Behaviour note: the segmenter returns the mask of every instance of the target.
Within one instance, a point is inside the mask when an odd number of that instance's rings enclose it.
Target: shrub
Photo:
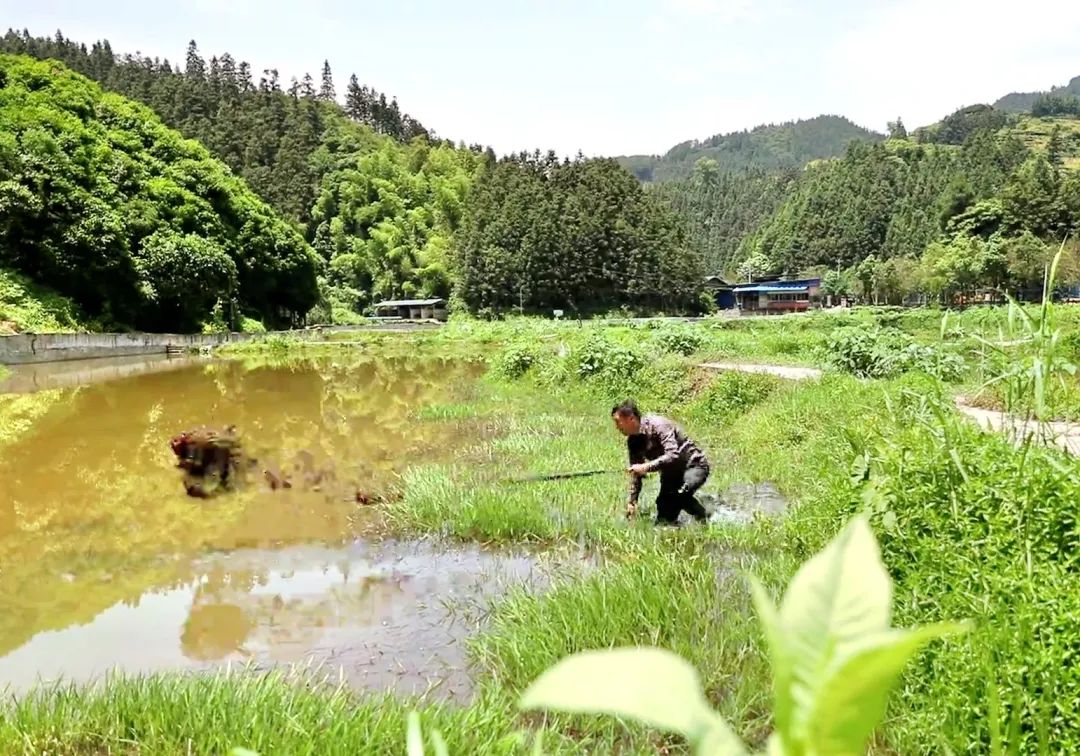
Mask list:
[[[610,340],[599,334],[592,334],[578,352],[576,363],[577,376],[584,379],[600,376],[617,379],[629,378],[644,365],[644,358],[639,352]]]
[[[496,373],[508,379],[520,378],[534,365],[537,359],[536,351],[531,347],[523,345],[512,345],[497,357],[494,367]]]
[[[826,341],[826,361],[833,366],[861,378],[886,378],[910,371],[921,371],[945,380],[957,380],[962,373],[964,365],[959,356],[940,347],[919,344],[910,336],[898,330],[860,327],[846,327],[835,330]]]
[[[688,327],[666,329],[656,334],[655,341],[662,351],[687,356],[701,349],[705,343],[705,338],[700,332]]]
[[[255,334],[266,333],[267,329],[260,320],[242,316],[240,324],[240,333],[250,333]]]

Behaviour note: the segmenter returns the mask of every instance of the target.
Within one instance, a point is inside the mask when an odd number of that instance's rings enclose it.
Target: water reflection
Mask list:
[[[196,576],[188,583],[150,590],[132,601],[119,601],[85,624],[42,633],[0,660],[0,679],[17,693],[61,679],[87,683],[101,678],[108,669],[141,672],[163,669],[204,669],[227,662],[253,662],[257,665],[312,662],[341,666],[349,682],[358,687],[419,694],[439,682],[447,694],[463,697],[470,691],[465,657],[460,641],[471,627],[454,613],[455,607],[468,617],[468,609],[500,589],[504,583],[544,579],[526,555],[498,555],[475,548],[445,552],[423,543],[380,542],[376,545],[358,542],[342,548],[294,547],[279,551],[253,550],[205,557],[192,565]]]
[[[312,644],[314,636],[286,642],[266,628],[334,626],[332,618],[360,594],[354,564],[345,594],[323,591],[297,608],[278,590],[284,609],[260,593],[269,583],[304,579],[302,571],[287,579],[270,557],[286,547],[314,543],[338,548],[355,540],[360,525],[354,487],[387,487],[410,460],[452,450],[459,441],[451,425],[416,422],[415,411],[468,385],[478,368],[447,360],[377,359],[355,351],[328,358],[280,361],[213,361],[81,387],[14,396],[0,395],[0,620],[0,655],[19,649],[0,665],[0,684],[11,681],[5,672],[18,657],[21,670],[61,663],[74,671],[97,665],[64,644],[117,649],[116,658],[129,654],[132,668],[152,668],[149,658],[202,663]],[[195,426],[236,424],[247,448],[263,464],[302,468],[332,468],[336,483],[273,491],[256,474],[240,492],[205,501],[186,496],[167,440],[177,432]],[[259,550],[250,566],[222,557],[204,565],[207,554],[227,554],[244,549]]]

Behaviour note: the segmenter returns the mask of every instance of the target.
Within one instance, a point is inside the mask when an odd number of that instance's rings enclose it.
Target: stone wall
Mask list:
[[[255,334],[233,333],[199,334],[101,333],[74,333],[70,334],[23,334],[0,336],[0,364],[15,365],[95,358],[165,354],[170,346],[187,350],[248,341],[272,334]],[[331,333],[346,331],[400,331],[425,330],[439,325],[431,323],[386,322],[372,325],[314,328],[292,331],[274,332],[278,335],[307,340],[321,340]]]

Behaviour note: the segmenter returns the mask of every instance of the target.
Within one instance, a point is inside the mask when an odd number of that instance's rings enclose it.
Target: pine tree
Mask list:
[[[316,93],[314,86],[313,79],[310,74],[305,73],[300,88],[300,96],[306,98],[311,98],[315,97]]]
[[[364,93],[360,86],[356,75],[352,74],[347,88],[345,110],[349,117],[359,122],[363,122],[366,118],[367,114],[367,105]]]
[[[322,71],[321,82],[319,93],[319,98],[326,101],[333,101],[337,98],[332,78],[331,69],[328,60],[324,60]]]
[[[1047,158],[1051,165],[1057,168],[1063,164],[1064,160],[1064,147],[1063,142],[1062,129],[1060,124],[1055,124],[1050,135],[1047,146]]]
[[[200,80],[205,78],[206,73],[204,60],[199,56],[197,45],[195,41],[191,40],[187,48],[185,73],[190,78]]]

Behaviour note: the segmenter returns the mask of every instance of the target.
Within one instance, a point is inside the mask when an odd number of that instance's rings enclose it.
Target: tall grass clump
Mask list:
[[[748,591],[737,573],[751,564],[749,558],[732,555],[726,559],[706,547],[708,540],[703,532],[695,538],[664,538],[653,544],[653,533],[632,543],[627,557],[577,581],[563,581],[538,600],[524,590],[512,591],[493,613],[491,628],[469,644],[479,661],[510,690],[522,690],[561,658],[591,648],[619,646],[659,646],[673,651],[693,663],[707,681],[708,699],[739,723],[745,738],[761,743],[768,730],[768,670],[752,614]],[[606,732],[610,722],[574,722],[575,731]]]
[[[904,391],[894,405],[883,430],[852,438],[856,449],[855,483],[848,512],[867,505],[880,538],[885,561],[898,585],[898,620],[910,624],[942,616],[967,616],[979,627],[969,640],[936,648],[912,668],[893,713],[890,743],[900,753],[923,752],[933,731],[956,752],[985,751],[1006,740],[1012,753],[1076,752],[1080,747],[1080,731],[1074,715],[1080,703],[1080,678],[1075,673],[1075,654],[1080,645],[1080,598],[1075,589],[1080,559],[1080,470],[1059,451],[1024,443],[1020,448],[995,435],[986,434],[955,414],[947,398],[927,382],[917,390]]]
[[[712,380],[695,399],[688,409],[693,416],[699,416],[713,423],[727,423],[743,415],[752,408],[762,403],[782,386],[780,379],[769,375],[729,371],[725,371]]]
[[[989,377],[976,394],[995,389],[1006,411],[1024,420],[1038,423],[1041,440],[1048,440],[1049,430],[1047,423],[1061,413],[1062,408],[1075,402],[1074,395],[1080,387],[1072,380],[1077,374],[1075,356],[1077,337],[1066,332],[1058,322],[1058,312],[1051,300],[1058,266],[1065,247],[1064,242],[1053,260],[1045,277],[1042,302],[1037,312],[1032,313],[1009,297],[1007,320],[999,327],[996,341],[975,335],[976,340],[989,350],[984,368],[990,373]]]

